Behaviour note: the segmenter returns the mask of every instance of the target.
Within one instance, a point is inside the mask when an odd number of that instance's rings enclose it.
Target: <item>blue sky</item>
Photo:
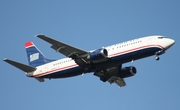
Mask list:
[[[180,108],[179,101],[180,103],[180,86],[179,59],[180,54],[179,50],[180,22],[180,1],[176,0],[171,1],[167,0],[151,0],[147,1],[141,0],[132,1],[118,0],[95,0],[91,1],[85,0],[56,0],[52,1],[46,0],[27,0],[29,1],[19,0],[14,1],[6,0],[0,0],[0,10],[1,18],[0,33],[1,37],[0,44],[1,50],[0,59],[8,58],[27,64],[27,58],[24,46],[24,43],[28,41],[33,41],[36,45],[48,58],[57,59],[65,57],[51,49],[49,44],[34,36],[37,34],[44,34],[58,40],[85,50],[90,50],[136,38],[151,35],[163,35],[176,40],[176,44],[160,57],[160,61],[155,61],[155,56],[122,65],[124,66],[135,66],[139,72],[135,76],[126,79],[127,86],[120,88],[116,84],[111,85],[102,82],[91,73],[81,76],[63,79],[46,80],[46,83],[40,83],[34,79],[30,78],[27,78],[23,72],[0,60],[1,71],[0,90],[0,109],[5,110],[19,109],[20,110],[27,109],[42,110],[77,109],[90,110],[94,109],[109,110],[115,109],[128,110],[134,109],[141,110],[150,110],[154,109],[158,110],[179,110]]]

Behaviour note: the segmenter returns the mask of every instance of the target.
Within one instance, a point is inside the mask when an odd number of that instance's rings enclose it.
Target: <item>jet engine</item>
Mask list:
[[[135,75],[137,71],[135,67],[131,66],[122,68],[121,69],[119,73],[119,77],[121,78],[125,78],[130,77]]]
[[[93,51],[89,54],[87,58],[91,61],[91,62],[96,63],[102,62],[107,60],[108,56],[108,51],[106,49],[102,48],[103,49],[98,49],[94,51]]]

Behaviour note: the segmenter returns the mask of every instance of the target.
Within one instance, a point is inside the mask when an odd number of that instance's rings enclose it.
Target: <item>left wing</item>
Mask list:
[[[37,35],[37,37],[42,38],[40,39],[44,40],[49,43],[52,44],[51,48],[52,48],[56,51],[61,53],[66,56],[74,59],[74,58],[83,56],[88,54],[88,52],[77,48],[64,43],[53,39],[48,37],[44,35]]]
[[[64,55],[73,59],[74,59],[74,60],[80,67],[84,67],[84,68],[88,66],[89,66],[89,65],[86,60],[87,55],[88,57],[89,52],[82,50],[72,46],[59,41],[55,40],[44,35],[37,35],[37,37],[42,38],[40,39],[44,40],[49,43],[52,44],[51,49],[52,47],[55,51],[59,52]]]

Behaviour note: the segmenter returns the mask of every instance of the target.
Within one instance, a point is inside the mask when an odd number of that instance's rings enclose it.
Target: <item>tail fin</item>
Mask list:
[[[46,58],[45,57],[41,52],[33,43],[34,42],[26,42],[25,45],[26,50],[28,59],[29,65],[35,67],[48,63],[52,61],[53,61],[55,60],[51,60]]]

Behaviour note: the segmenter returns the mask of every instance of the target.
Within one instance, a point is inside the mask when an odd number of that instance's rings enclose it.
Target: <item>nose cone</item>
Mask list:
[[[167,39],[167,47],[166,45],[165,49],[168,49],[175,44],[175,40],[171,39]]]

